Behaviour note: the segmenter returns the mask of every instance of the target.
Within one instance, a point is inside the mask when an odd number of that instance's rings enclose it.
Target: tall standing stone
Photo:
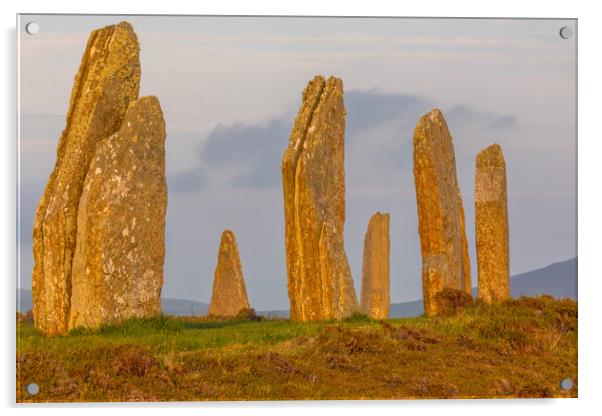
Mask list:
[[[131,25],[124,22],[92,31],[73,86],[65,128],[58,142],[57,159],[36,211],[33,228],[33,246],[34,266],[32,276],[33,314],[36,328],[49,335],[66,333],[67,329],[70,304],[72,259],[75,251],[77,213],[84,180],[97,143],[117,131],[130,102],[138,97],[140,75],[139,44]]]
[[[501,148],[498,144],[494,144],[481,151],[476,158],[475,193],[476,243],[478,272],[478,297],[489,303],[501,301],[509,297],[509,237],[507,203],[507,192],[505,160]]]
[[[362,268],[362,281],[360,303],[362,312],[375,319],[387,319],[390,303],[390,255],[389,226],[389,214],[377,212],[371,218],[369,222],[364,241],[363,263]]]
[[[160,314],[161,306],[160,296],[163,282],[165,217],[167,205],[167,187],[165,173],[165,125],[161,108],[157,98],[150,96],[141,98],[130,105],[118,131],[98,144],[86,176],[78,210],[76,247],[73,259],[72,280],[72,293],[69,323],[69,329],[80,326],[95,327],[108,323],[116,323],[132,317],[147,317]]]
[[[465,221],[462,200],[457,178],[454,150],[451,136],[446,122],[441,111],[435,109],[421,117],[415,129],[413,141],[414,174],[418,212],[418,217],[423,269],[422,274],[424,307],[427,315],[437,314],[438,310],[435,294],[446,287],[471,293],[471,285],[470,266],[465,229]]]
[[[357,298],[343,243],[343,232],[345,217],[344,132],[345,128],[345,110],[343,100],[343,85],[341,80],[333,77],[326,80],[321,76],[316,76],[306,87],[303,94],[303,101],[290,136],[289,144],[283,155],[282,168],[285,217],[285,235],[290,315],[292,321],[307,321],[344,318],[358,310]]]
[[[208,314],[215,316],[236,316],[242,309],[250,309],[246,288],[243,275],[241,262],[235,234],[230,230],[226,230],[222,233],[218,255],[218,261],[215,272],[211,302],[209,307]]]

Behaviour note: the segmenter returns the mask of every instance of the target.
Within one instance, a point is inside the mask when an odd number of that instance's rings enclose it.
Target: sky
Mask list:
[[[575,20],[345,18],[21,15],[19,26],[20,127],[19,148],[19,233],[20,265],[19,288],[31,288],[32,252],[32,217],[56,158],[56,146],[65,121],[72,85],[90,30],[127,19],[133,25],[141,45],[141,94],[158,96],[166,119],[166,170],[168,186],[164,296],[209,302],[221,232],[229,227],[237,236],[249,300],[256,309],[287,309],[281,160],[306,83],[317,74],[337,76],[344,81],[346,114],[345,149],[346,201],[345,246],[359,296],[363,242],[368,220],[376,211],[390,212],[391,292],[392,303],[421,298],[421,263],[412,160],[412,133],[420,116],[434,108],[442,109],[454,140],[458,177],[464,203],[473,287],[477,284],[474,226],[474,174],[476,153],[493,143],[501,144],[507,164],[511,274],[521,273],[576,256],[576,144],[576,37],[562,40],[558,31],[565,25],[577,30]],[[31,36],[23,30],[31,20],[39,24],[40,32]]]

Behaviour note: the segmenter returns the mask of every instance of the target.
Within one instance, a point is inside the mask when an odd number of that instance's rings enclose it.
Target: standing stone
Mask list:
[[[96,328],[102,324],[115,323],[134,317],[149,317],[160,313],[160,296],[163,282],[165,217],[167,204],[167,187],[165,173],[165,125],[161,108],[157,98],[150,96],[141,98],[130,105],[118,131],[98,144],[86,177],[80,201],[77,222],[77,243],[73,260],[72,281],[72,297],[68,329],[81,326]]]
[[[321,76],[316,76],[306,87],[303,94],[303,101],[290,136],[289,144],[283,155],[282,168],[285,217],[285,235],[290,317],[294,321],[308,321],[343,318],[352,314],[358,310],[357,298],[343,242],[343,232],[345,217],[344,132],[345,128],[345,110],[343,100],[343,85],[341,80],[333,77],[326,80]]]
[[[478,297],[489,303],[498,302],[509,298],[509,238],[505,162],[501,147],[496,143],[481,151],[476,157],[475,192],[476,242],[478,273]]]
[[[236,238],[232,230],[226,230],[222,233],[218,255],[218,262],[215,271],[211,301],[208,312],[209,315],[230,317],[235,316],[243,309],[250,309],[250,305],[248,300]]]
[[[362,272],[361,301],[361,311],[374,319],[387,319],[390,302],[390,255],[389,226],[389,214],[378,212],[371,217],[365,236],[364,246]]]
[[[58,142],[57,159],[44,192],[38,204],[33,225],[33,246],[34,266],[32,276],[33,314],[36,328],[49,335],[66,333],[70,306],[72,260],[76,243],[76,220],[83,183],[97,143],[117,131],[130,102],[138,97],[140,75],[139,46],[137,38],[130,24],[123,22],[119,24],[92,31],[73,86],[65,128]]]
[[[471,285],[470,266],[465,229],[465,221],[461,195],[457,179],[454,150],[451,136],[441,111],[435,109],[420,118],[414,133],[413,143],[414,172],[423,269],[422,274],[424,307],[427,315],[437,314],[435,294],[446,287],[471,293]]]

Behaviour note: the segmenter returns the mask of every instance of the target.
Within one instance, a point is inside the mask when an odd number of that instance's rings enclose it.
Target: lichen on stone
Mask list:
[[[435,294],[446,287],[471,293],[471,283],[470,264],[466,237],[464,212],[461,194],[457,179],[455,157],[452,138],[445,120],[440,110],[435,109],[420,118],[414,132],[413,149],[414,172],[422,262],[423,296],[425,311],[428,315],[436,314],[437,308]]]
[[[489,303],[502,301],[510,297],[509,279],[509,234],[507,200],[506,165],[501,147],[496,143],[479,152],[476,159],[475,186],[475,215],[476,243],[478,278],[478,294],[479,298]]]
[[[303,93],[303,100],[290,135],[289,144],[283,155],[282,168],[285,220],[285,234],[286,256],[291,319],[295,321],[308,321],[328,319],[337,319],[351,315],[359,308],[348,262],[343,245],[343,234],[345,214],[344,134],[345,130],[345,115],[342,80],[332,77],[327,80],[321,76],[317,76],[308,83]]]
[[[247,310],[251,308],[248,299],[236,237],[233,231],[229,230],[224,230],[222,234],[219,248],[217,265],[215,271],[212,295],[210,305],[208,310],[208,314],[213,316],[234,317],[242,310]]]
[[[131,102],[137,99],[140,79],[139,43],[130,23],[123,22],[110,26],[91,32],[72,90],[65,128],[58,142],[56,162],[36,211],[33,227],[33,246],[34,266],[32,276],[33,314],[36,328],[42,332],[51,335],[66,333],[70,306],[72,285],[71,278],[72,260],[75,250],[77,229],[76,225],[79,202],[88,168],[98,143],[115,132],[120,126],[125,113]]]
[[[152,96],[141,98],[130,105],[119,130],[98,144],[85,181],[87,186],[81,196],[77,220],[77,242],[73,260],[72,279],[73,284],[69,324],[69,329],[80,326],[97,327],[103,324],[119,322],[132,317],[148,317],[160,314],[165,247],[165,217],[167,205],[167,186],[165,174],[165,124],[158,99]],[[140,226],[130,227],[141,212],[151,220]],[[145,169],[129,176],[124,174],[134,163],[144,165]],[[140,137],[136,143],[129,139],[134,136]],[[93,174],[99,167],[103,174]]]
[[[362,269],[362,280],[360,300],[361,311],[370,317],[376,319],[387,319],[390,303],[390,252],[389,229],[389,214],[377,212],[371,218],[368,225],[365,236]]]

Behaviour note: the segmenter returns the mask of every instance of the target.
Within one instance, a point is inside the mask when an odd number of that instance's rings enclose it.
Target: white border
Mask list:
[[[597,257],[601,248],[601,218],[599,160],[602,153],[599,113],[601,67],[599,42],[602,37],[602,21],[595,2],[556,1],[528,2],[521,0],[504,0],[497,3],[465,0],[436,0],[393,3],[379,0],[328,2],[321,0],[286,1],[270,0],[200,2],[196,5],[184,0],[172,0],[165,2],[126,3],[122,0],[104,0],[96,2],[68,1],[22,1],[10,3],[6,0],[0,3],[3,40],[3,51],[1,68],[4,97],[0,102],[0,125],[6,130],[0,153],[4,159],[0,164],[2,169],[0,214],[0,264],[4,265],[3,283],[5,332],[2,343],[2,366],[0,372],[2,405],[10,408],[3,414],[50,414],[81,415],[81,406],[15,406],[14,378],[15,374],[15,318],[16,246],[15,241],[16,209],[16,74],[16,13],[184,14],[209,14],[391,16],[481,17],[550,17],[579,19],[579,166],[579,284],[580,334],[579,357],[579,400],[496,400],[367,402],[183,403],[166,405],[181,414],[240,414],[243,409],[245,413],[260,415],[322,413],[337,411],[362,415],[373,408],[383,414],[426,414],[467,415],[487,412],[487,416],[528,411],[550,415],[571,413],[586,414],[599,412],[602,383],[600,305],[602,275]],[[165,404],[132,404],[127,406],[87,405],[84,410],[87,415],[126,414],[165,415]]]

